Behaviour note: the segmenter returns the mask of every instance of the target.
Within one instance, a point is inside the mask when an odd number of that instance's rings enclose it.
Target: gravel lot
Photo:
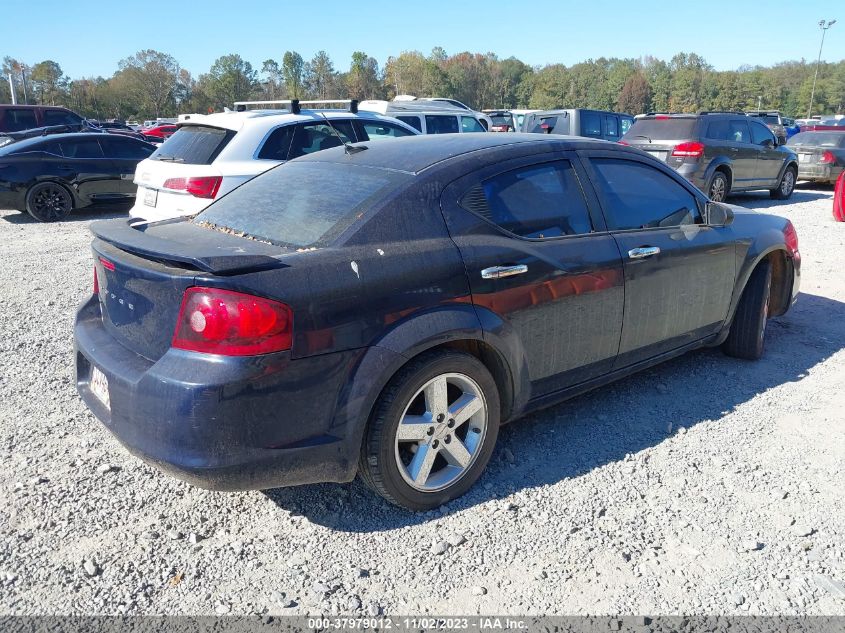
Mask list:
[[[831,189],[800,188],[789,204],[771,202],[767,194],[743,194],[732,202],[788,216],[797,227],[804,259],[803,295],[789,314],[770,323],[767,356],[755,364],[727,358],[716,349],[694,353],[505,427],[487,474],[466,497],[426,515],[414,515],[383,503],[360,485],[323,485],[238,494],[205,492],[163,475],[130,456],[86,410],[76,396],[72,375],[72,325],[74,309],[92,285],[88,222],[119,213],[82,213],[61,224],[43,225],[13,211],[0,211],[3,276],[0,282],[0,442],[0,614],[293,614],[310,613],[545,614],[845,614],[845,394],[845,226],[831,220]]]

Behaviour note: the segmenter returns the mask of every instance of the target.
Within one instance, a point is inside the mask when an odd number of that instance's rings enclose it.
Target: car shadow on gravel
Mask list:
[[[97,207],[94,208],[88,207],[71,212],[66,218],[60,221],[52,223],[58,225],[67,223],[86,222],[90,222],[96,220],[115,219],[121,217],[128,217],[128,213],[132,205],[122,206],[109,205],[111,206]],[[24,212],[11,212],[1,216],[0,219],[10,224],[43,224]]]
[[[821,189],[820,185],[814,184],[811,189],[799,186],[794,191],[790,199],[786,200],[778,200],[771,198],[767,192],[747,192],[731,194],[726,202],[743,207],[754,209],[764,209],[780,207],[784,207],[793,204],[797,204],[811,202],[827,198],[832,200],[833,192],[832,187],[827,190]]]
[[[494,455],[484,475],[466,495],[435,511],[416,514],[387,504],[357,481],[349,485],[327,484],[268,490],[266,496],[284,510],[303,516],[313,523],[342,532],[378,532],[420,524],[522,491],[536,489],[580,476],[661,443],[682,428],[688,429],[703,422],[718,424],[723,416],[756,396],[780,385],[801,381],[813,367],[845,347],[845,303],[812,294],[803,294],[787,315],[769,321],[766,356],[756,363],[725,357],[718,348],[693,352],[579,397],[535,413],[502,428]]]

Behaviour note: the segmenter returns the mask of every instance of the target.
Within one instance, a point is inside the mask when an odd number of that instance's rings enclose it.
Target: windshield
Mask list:
[[[678,140],[691,138],[696,130],[697,118],[673,117],[662,119],[640,119],[635,121],[624,137],[626,141],[634,143],[661,140]]]
[[[414,177],[408,174],[381,169],[356,166],[347,164],[309,161],[305,162],[293,162],[284,164],[256,177],[214,203],[194,219],[195,224],[229,232],[278,245],[299,248],[321,247],[332,243],[341,233],[364,215],[376,203]]]
[[[823,147],[845,147],[845,133],[833,132],[803,132],[795,135],[790,138],[787,143],[788,146],[803,145],[809,145]]]

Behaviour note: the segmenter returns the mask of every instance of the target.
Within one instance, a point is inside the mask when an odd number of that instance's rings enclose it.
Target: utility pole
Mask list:
[[[760,111],[761,109],[762,95],[758,95],[758,106],[757,110]]]
[[[16,105],[17,101],[15,92],[15,88],[12,74],[10,72],[8,75],[8,80],[10,88],[11,97],[11,101],[12,105]]]
[[[820,20],[818,24],[822,31],[822,35],[818,58],[813,81],[811,93],[810,106],[809,104],[807,119],[811,119],[811,113],[813,105],[815,88],[816,84],[822,51],[826,30],[836,23],[836,19],[832,20]]]

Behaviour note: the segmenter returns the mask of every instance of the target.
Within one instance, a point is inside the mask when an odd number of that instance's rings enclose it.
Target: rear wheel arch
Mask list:
[[[772,270],[771,285],[771,291],[769,311],[769,316],[778,316],[784,314],[790,306],[794,273],[791,262],[785,250],[781,249],[776,249],[771,251],[763,258],[769,261]]]

